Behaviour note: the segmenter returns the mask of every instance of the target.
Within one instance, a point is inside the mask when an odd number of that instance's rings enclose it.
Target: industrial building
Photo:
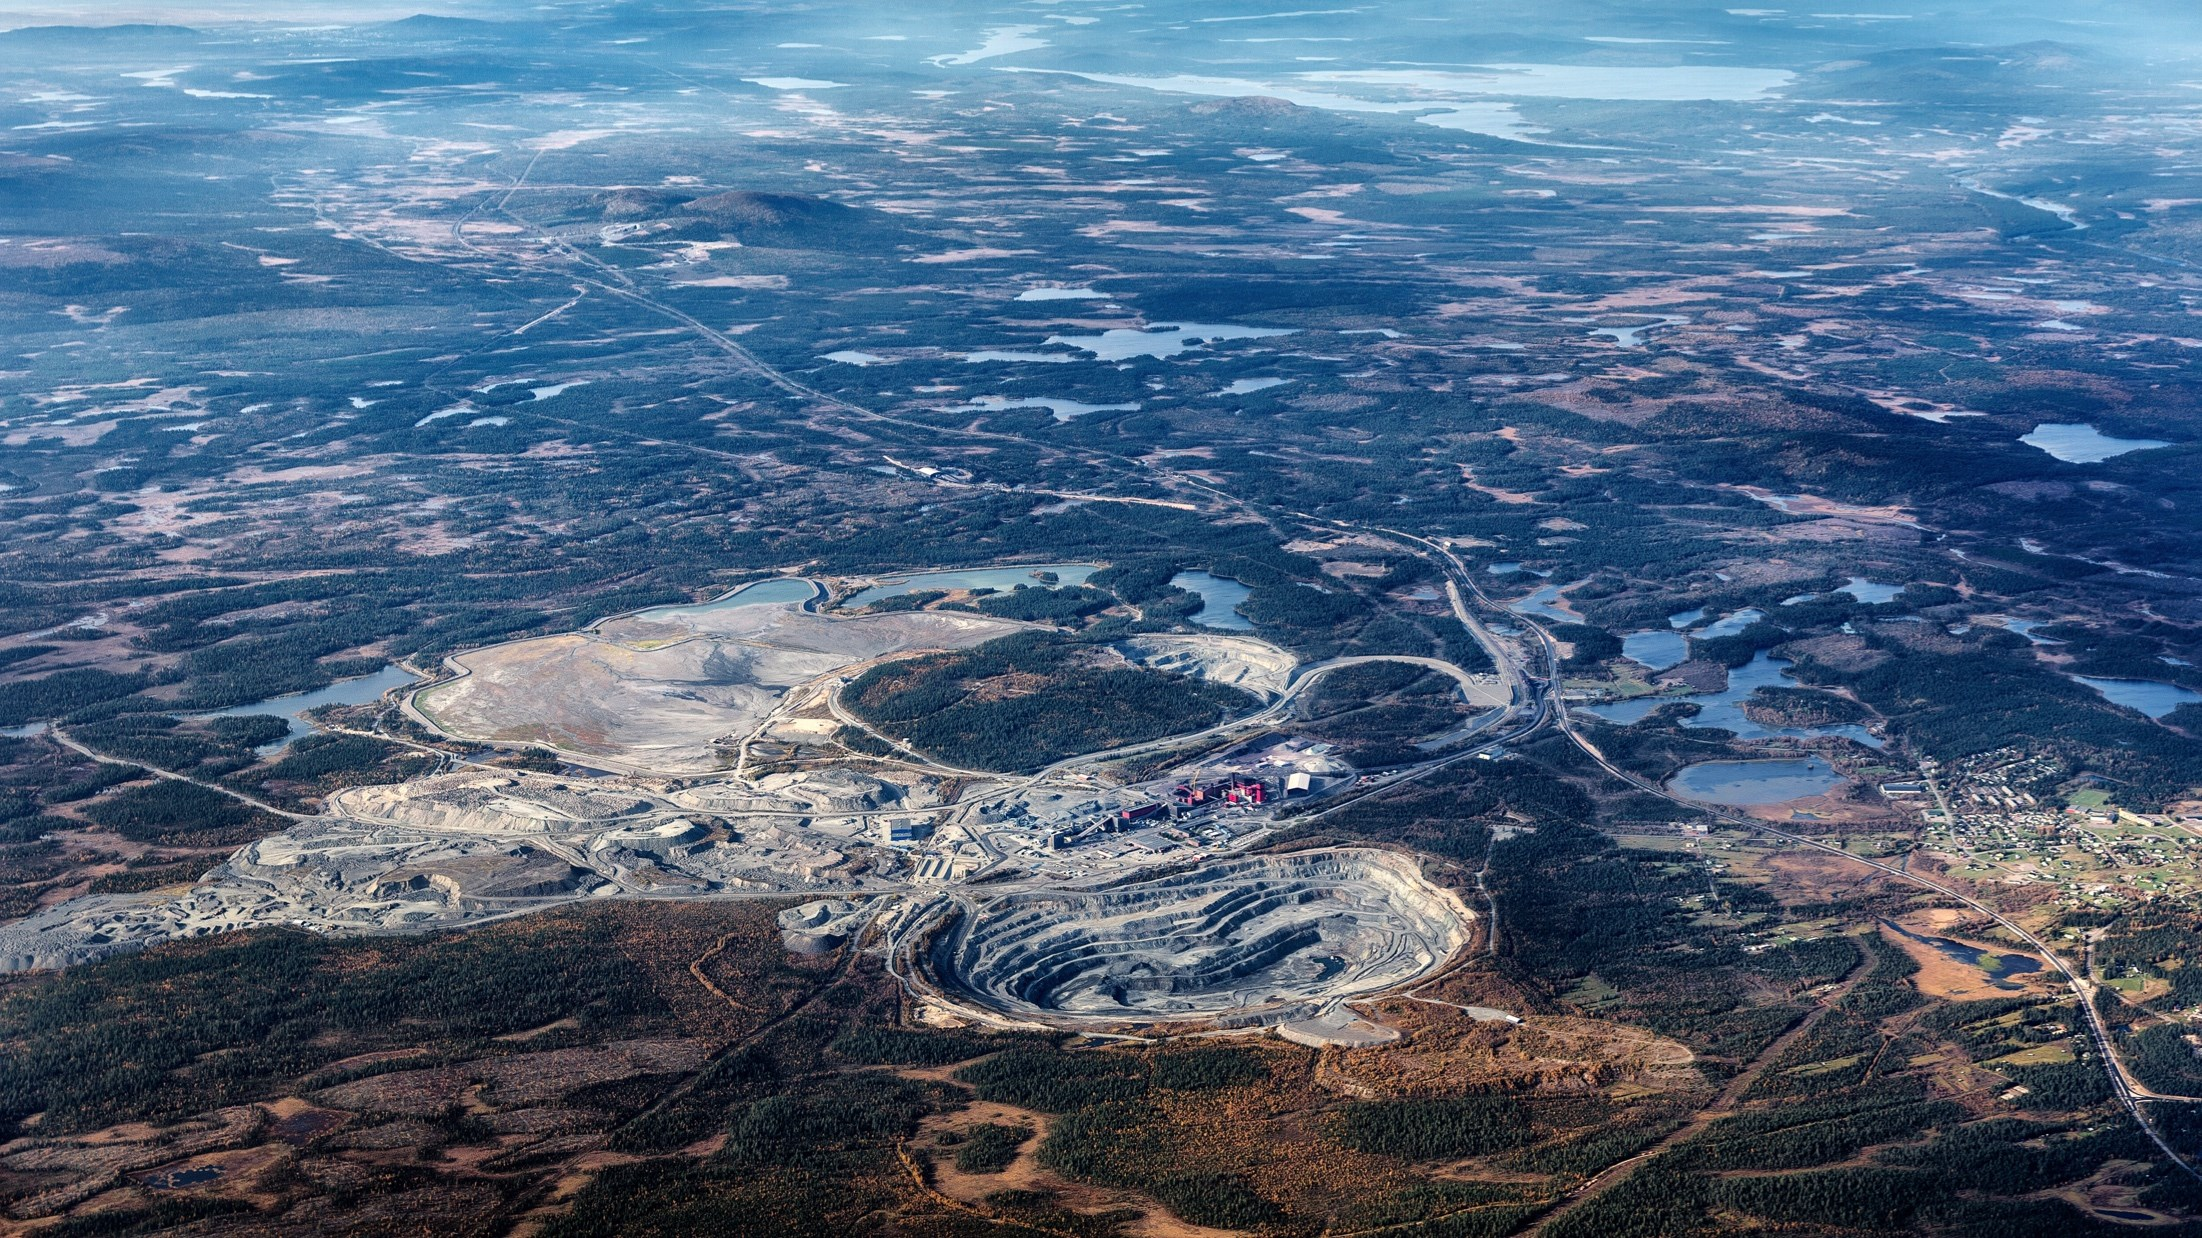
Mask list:
[[[912,846],[929,838],[933,832],[932,823],[923,819],[887,819],[880,823],[880,840],[883,845],[899,847]]]
[[[1211,807],[1221,803],[1259,805],[1266,803],[1270,796],[1269,785],[1260,779],[1239,775],[1212,783],[1200,784],[1187,783],[1178,785],[1171,794],[1182,810]]]

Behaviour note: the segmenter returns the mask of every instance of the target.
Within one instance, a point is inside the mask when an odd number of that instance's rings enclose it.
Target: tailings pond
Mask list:
[[[1008,591],[1019,585],[1037,586],[1046,583],[1039,578],[1042,573],[1051,573],[1059,585],[1079,585],[1100,568],[1093,564],[1044,564],[997,568],[947,570],[890,579],[854,594],[840,604],[840,610],[853,611],[887,598],[924,590],[979,590]]]
[[[782,604],[808,602],[818,594],[819,588],[813,581],[796,578],[779,578],[750,584],[709,602],[693,605],[660,607],[639,612],[633,617],[648,622],[676,622],[691,617],[757,604]]]

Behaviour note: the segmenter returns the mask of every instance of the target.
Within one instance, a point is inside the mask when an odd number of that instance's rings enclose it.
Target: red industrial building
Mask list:
[[[1261,780],[1243,775],[1208,784],[1181,784],[1173,790],[1173,798],[1184,808],[1208,807],[1220,803],[1260,805],[1266,803],[1270,793],[1267,784]]]
[[[1116,826],[1120,828],[1163,815],[1168,811],[1168,806],[1159,802],[1121,810],[1116,815]]]

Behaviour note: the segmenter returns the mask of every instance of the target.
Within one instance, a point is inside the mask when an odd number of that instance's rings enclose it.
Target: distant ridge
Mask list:
[[[380,32],[407,34],[469,34],[499,30],[507,24],[487,20],[420,13],[416,13],[401,19],[368,25],[362,28]]]
[[[2051,41],[2034,41],[2016,45],[1965,46],[1929,45],[1874,52],[1851,59],[1824,64],[1804,75],[1790,93],[1795,97],[1865,97],[1922,104],[1999,101],[2016,107],[2062,97],[2064,92],[2092,87],[2117,65],[2116,59],[2098,50]]]
[[[122,23],[111,25],[39,25],[0,30],[0,39],[25,42],[75,42],[159,38],[196,40],[204,37],[204,32],[191,27],[145,23]]]

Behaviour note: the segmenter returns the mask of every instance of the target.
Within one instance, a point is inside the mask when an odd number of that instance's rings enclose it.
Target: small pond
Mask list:
[[[1173,587],[1190,591],[1201,597],[1204,605],[1188,619],[1195,625],[1220,630],[1248,631],[1253,629],[1253,623],[1235,609],[1251,595],[1251,589],[1238,581],[1213,575],[1205,571],[1189,571],[1177,574],[1169,582]]]
[[[1904,586],[1876,582],[1864,577],[1852,576],[1845,585],[1831,592],[1848,594],[1859,602],[1867,604],[1883,604],[1893,601],[1903,590]]]
[[[1563,586],[1546,584],[1526,597],[1507,605],[1507,609],[1516,613],[1564,623],[1582,623],[1582,616],[1567,607],[1562,595]]]
[[[1928,946],[1959,964],[1979,968],[2003,987],[2016,988],[2016,985],[2001,985],[2005,977],[2038,972],[2044,967],[2042,961],[2033,955],[2017,951],[2006,953],[1951,938],[1918,934],[1884,918],[1882,926],[1912,941]]]

